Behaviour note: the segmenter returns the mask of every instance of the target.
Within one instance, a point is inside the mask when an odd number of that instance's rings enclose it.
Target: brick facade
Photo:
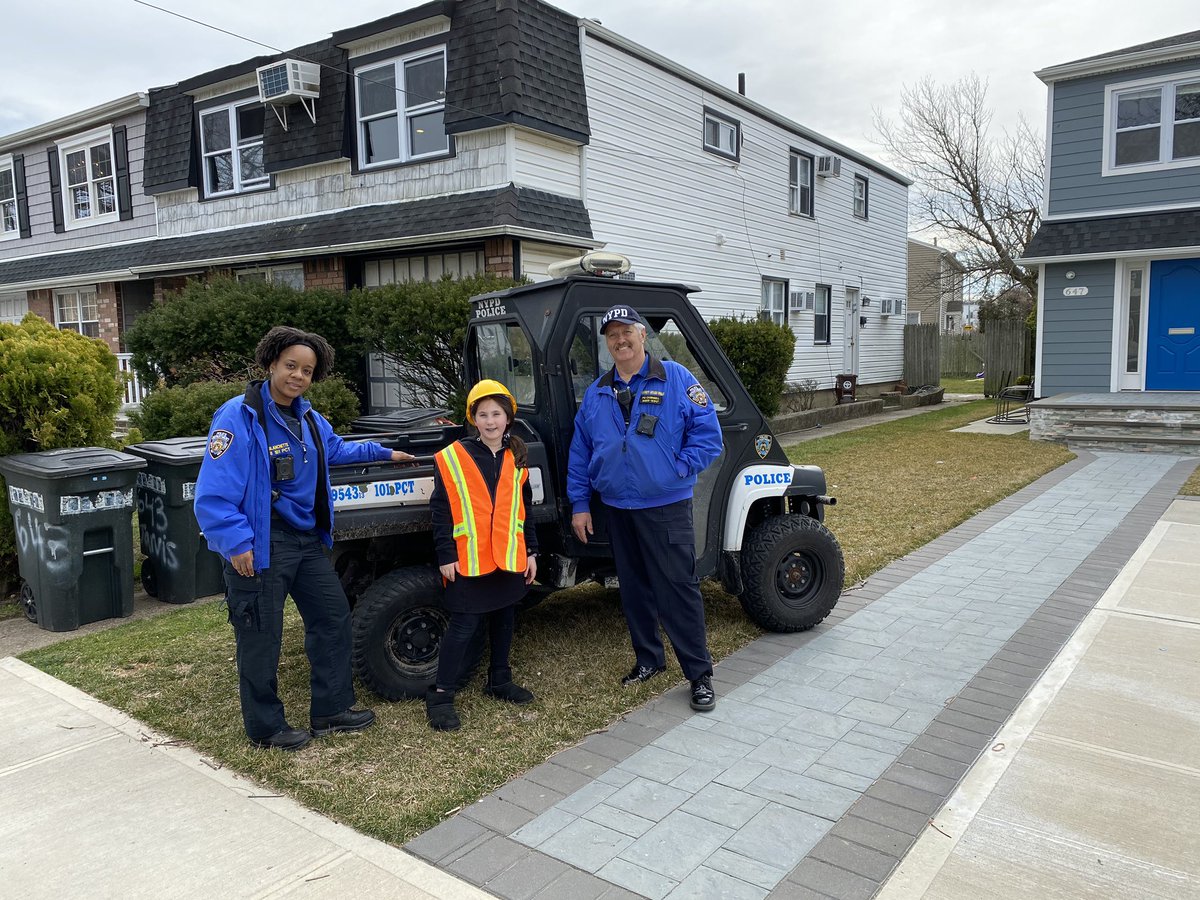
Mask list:
[[[485,241],[485,269],[487,273],[510,278],[515,278],[515,257],[512,238],[490,238]]]
[[[342,257],[330,256],[307,259],[304,262],[304,283],[305,289],[321,288],[342,291],[347,289],[345,266]]]

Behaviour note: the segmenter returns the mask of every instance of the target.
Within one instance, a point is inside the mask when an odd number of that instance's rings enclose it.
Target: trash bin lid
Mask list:
[[[105,448],[87,447],[83,448],[70,448],[22,454],[16,454],[0,458],[0,472],[7,476],[22,475],[45,479],[64,478],[84,474],[145,468],[146,462],[140,457]]]
[[[376,434],[399,431],[447,414],[448,410],[437,408],[414,408],[397,410],[387,413],[363,416],[355,420],[351,426],[352,432],[360,434]]]
[[[144,442],[126,447],[126,451],[154,463],[179,466],[196,464],[201,461],[206,450],[208,438],[204,436],[194,436]]]

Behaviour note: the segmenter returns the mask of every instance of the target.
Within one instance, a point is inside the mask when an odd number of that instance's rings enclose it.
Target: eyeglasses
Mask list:
[[[632,395],[630,389],[626,386],[621,386],[616,388],[614,392],[618,403],[621,407],[626,425],[628,425],[631,417],[632,401]]]

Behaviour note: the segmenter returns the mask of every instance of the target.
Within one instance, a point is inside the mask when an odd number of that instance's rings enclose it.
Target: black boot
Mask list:
[[[494,698],[520,705],[525,705],[530,703],[535,699],[533,693],[513,682],[511,668],[490,670],[484,690],[485,694]]]
[[[431,728],[440,731],[454,731],[460,728],[461,722],[453,704],[455,693],[448,691],[438,691],[435,686],[431,686],[427,689],[426,698],[426,705],[428,721]]]

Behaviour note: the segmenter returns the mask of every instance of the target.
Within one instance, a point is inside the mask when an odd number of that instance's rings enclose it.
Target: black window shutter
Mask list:
[[[51,146],[48,150],[48,160],[54,231],[60,234],[65,232],[63,200],[60,175],[58,151],[56,147]]]
[[[20,238],[31,238],[31,229],[29,213],[24,161],[23,155],[14,155],[12,158]]]
[[[118,206],[120,220],[131,220],[134,214],[132,205],[126,130],[126,125],[113,127],[113,139]]]

